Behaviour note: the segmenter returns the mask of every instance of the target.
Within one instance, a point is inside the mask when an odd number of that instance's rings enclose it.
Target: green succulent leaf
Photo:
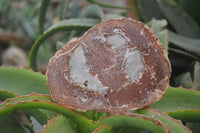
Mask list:
[[[42,101],[51,101],[51,97],[48,95],[37,95],[33,93],[33,94],[26,96],[21,96],[20,98],[18,97],[13,98],[9,98],[0,104],[0,109],[1,109],[8,105],[13,104],[20,102],[27,101],[38,100],[38,99]],[[25,109],[27,110],[23,110],[23,111],[26,115],[30,117],[31,116],[35,118],[37,120],[38,120],[39,123],[42,124],[42,125],[47,123],[47,121],[49,118],[43,111],[36,109]],[[16,96],[15,94],[14,96]]]
[[[55,33],[60,31],[77,30],[85,30],[90,28],[95,25],[99,23],[99,20],[95,19],[70,19],[68,20],[64,20],[57,23],[53,25],[42,34],[35,42],[30,52],[30,56],[29,61],[30,59],[30,64],[31,68],[35,71],[37,71],[36,58],[38,50],[41,44],[49,37]]]
[[[199,133],[200,131],[200,123],[196,122],[188,122],[185,124],[186,126],[187,127],[193,132],[191,133]]]
[[[45,112],[45,114],[42,110],[34,109],[25,109],[27,110],[23,110],[24,113],[27,117],[28,115],[30,119],[32,117],[34,118],[42,125],[46,124],[48,119],[50,119],[49,115],[50,116],[52,116]],[[2,103],[0,105],[1,106],[5,106],[3,100],[4,102],[7,98],[7,101],[9,101],[11,97],[12,98],[18,96],[13,93],[11,93],[6,90],[2,91],[1,89],[0,91],[0,101],[1,101],[3,102]],[[52,99],[48,96],[46,96],[50,98],[48,99]],[[48,116],[46,115],[48,114]]]
[[[70,120],[65,117],[61,115],[58,116],[53,118],[52,120],[48,121],[48,123],[45,127],[44,125],[44,129],[38,133],[57,133],[55,132],[64,133],[76,133],[76,129],[73,128],[72,123]]]
[[[91,120],[96,121],[99,119],[99,112],[93,110],[91,111],[87,111],[84,113],[87,118]]]
[[[179,75],[176,77],[175,77],[173,81],[174,81],[174,86],[182,86],[184,88],[188,88],[188,89],[193,87],[193,83],[192,81],[191,74],[189,72],[185,72],[187,73],[184,73],[180,75]]]
[[[164,47],[166,52],[168,53],[168,31],[167,29],[163,29],[166,25],[167,27],[167,21],[163,19],[164,20],[160,20],[152,19],[148,24],[158,37],[161,42],[162,43]]]
[[[164,124],[165,124],[168,129],[173,133],[187,133],[192,132],[182,124],[181,121],[176,120],[172,118],[166,114],[162,112],[155,109],[149,108],[143,108],[145,109],[141,109],[134,112],[141,114],[146,115],[159,120]]]
[[[50,94],[49,91],[49,89],[47,83],[46,77],[39,73],[36,73],[30,70],[20,69],[21,68],[7,67],[0,67],[0,100],[3,101],[7,99],[15,97],[18,95],[28,95],[34,92],[40,94]],[[45,113],[40,110],[35,109],[32,109],[28,110],[23,110],[23,111],[27,116],[31,116],[38,120],[42,125],[46,123],[49,118]],[[1,103],[1,106],[3,106],[3,103]],[[52,99],[49,97],[48,95],[49,99]]]
[[[6,101],[3,103],[2,104],[0,110],[0,117],[10,112],[21,109],[25,110],[26,109],[35,109],[33,108],[40,109],[38,108],[43,109],[53,111],[57,113],[60,113],[66,117],[72,120],[76,123],[77,127],[78,130],[84,133],[87,133],[94,128],[93,127],[92,121],[88,120],[85,116],[71,109],[68,109],[61,105],[53,103],[54,102],[49,101],[49,96],[33,94],[31,95],[23,96],[14,98]]]
[[[150,105],[151,107],[161,111],[164,112],[173,112],[177,111],[194,110],[200,110],[200,106],[196,103],[199,103],[200,96],[200,92],[196,90],[192,89],[177,88],[169,87],[168,87],[167,91],[162,99],[158,101],[151,105]]]
[[[85,9],[82,13],[80,17],[83,18],[95,18],[100,20],[104,15],[102,10],[99,6],[95,5],[91,5]]]
[[[150,106],[160,111],[168,113],[171,117],[182,120],[183,121],[194,121],[192,122],[199,121],[200,119],[200,107],[198,103],[199,103],[200,96],[200,92],[196,90],[192,89],[177,88],[169,87],[163,98],[160,100],[151,105]]]
[[[96,4],[102,7],[110,8],[123,9],[130,9],[130,7],[126,7],[116,6],[106,4],[99,2],[96,0],[86,0],[89,2],[93,4]]]
[[[47,114],[47,113],[42,110],[38,109],[24,109],[26,110],[22,110],[25,115],[30,119],[34,119],[38,121],[37,122],[41,125],[43,125],[47,123],[47,120],[51,119],[51,116]]]
[[[126,128],[121,128],[114,130],[114,133],[134,133],[132,132],[137,133],[152,133],[150,132],[149,132],[146,130],[138,128],[132,127],[124,127]]]
[[[174,118],[177,119],[181,120],[183,122],[200,122],[200,110],[185,110],[183,111],[178,111],[172,112],[168,112],[169,115]]]
[[[0,90],[6,90],[9,92],[15,93],[13,94],[16,95],[26,95],[30,94],[34,92],[40,94],[50,94],[49,91],[49,89],[47,83],[46,77],[39,73],[36,73],[30,70],[23,69],[19,68],[9,67],[0,67]]]
[[[185,66],[185,64],[190,64],[191,61],[194,60],[200,61],[200,58],[197,56],[196,56],[193,54],[181,49],[177,48],[173,48],[169,47],[169,49],[168,49],[171,54],[171,56],[175,58],[175,59],[172,58],[171,60],[171,64],[175,66]],[[189,60],[187,60],[184,58],[182,57],[185,57]],[[174,61],[172,62],[173,59]]]
[[[130,114],[114,115],[110,116],[103,119],[99,120],[95,126],[97,128],[103,125],[107,125],[111,127],[112,127],[113,131],[114,130],[121,128],[130,128],[130,127],[134,128],[138,128],[150,131],[156,133],[163,133],[168,131],[167,127],[161,122],[160,121],[155,119],[148,116],[145,116],[140,114],[132,113],[128,113]]]
[[[60,5],[59,19],[62,20],[64,20],[67,13],[69,9],[69,6],[72,0],[61,0]]]
[[[138,114],[128,114],[110,116],[93,123],[91,120],[89,120],[83,115],[73,110],[69,109],[66,108],[61,105],[53,103],[49,101],[49,97],[47,96],[33,94],[28,96],[23,96],[11,99],[6,101],[1,105],[0,112],[0,116],[4,115],[10,112],[21,109],[39,108],[54,111],[63,115],[67,118],[68,118],[74,121],[77,126],[78,131],[84,132],[87,133],[92,131],[100,127],[100,126],[105,124],[115,129],[115,128],[124,127],[136,127],[148,130],[154,132],[162,133],[163,132],[168,131],[168,130],[165,125],[164,125],[159,121],[150,117]],[[40,101],[40,99],[42,100],[44,101]]]
[[[199,5],[200,5],[200,1],[198,0],[192,0],[194,1],[186,0],[179,0],[180,5],[187,13],[188,11],[188,15],[189,13],[193,18],[197,20],[200,25],[200,13],[199,15],[200,10]]]
[[[80,18],[91,18],[99,20],[99,22],[103,21],[101,20],[104,16],[103,10],[97,5],[91,5],[89,6],[84,10],[83,11],[80,16]],[[85,31],[79,31],[75,30],[77,31],[72,31],[69,37],[70,41],[75,37],[78,37],[84,34]]]
[[[101,125],[98,129],[97,127],[92,133],[113,133],[112,128],[110,126],[103,124],[105,125]]]
[[[176,47],[180,48],[185,51],[192,54],[194,56],[198,56],[196,57],[200,58],[200,39],[194,39],[182,36],[177,34],[170,31],[169,32],[169,42],[176,46]]]
[[[3,133],[26,133],[25,129],[21,126],[17,120],[9,113],[7,114],[6,114],[2,116],[0,116],[0,132]]]
[[[194,88],[198,90],[200,90],[200,62],[196,61],[195,63],[194,70]]]
[[[157,0],[150,0],[152,1],[146,0],[137,0],[139,7],[140,5],[140,10],[141,14],[143,17],[145,22],[148,22],[152,20],[153,18],[158,19],[163,19],[163,16],[159,7],[156,1]]]
[[[0,104],[0,109],[1,109],[8,105],[13,104],[20,102],[25,102],[37,100],[44,101],[51,101],[52,100],[50,96],[48,95],[36,95],[34,92],[33,94],[24,96],[17,97],[9,99],[8,99]]]
[[[46,13],[50,0],[42,0],[41,3],[39,15],[39,21],[38,19],[39,23],[39,26],[38,24],[39,27],[38,26],[39,29],[39,34],[43,34],[44,28],[45,19]]]
[[[0,101],[2,102],[9,98],[12,98],[17,96],[13,93],[11,93],[6,90],[0,90]]]
[[[48,119],[49,119],[51,118],[47,116],[46,112],[44,113],[43,111],[36,109],[27,109],[22,111],[26,114],[24,115],[26,115],[30,117],[33,117],[34,118],[42,125],[46,124]],[[5,91],[0,90],[0,101],[6,101],[4,100],[16,97],[16,95],[12,93],[9,93],[9,92],[5,90]],[[4,102],[0,104],[1,107],[1,105],[4,106],[3,104],[6,102]]]
[[[175,29],[179,34],[189,37],[198,38],[200,37],[200,27],[196,22],[194,19],[181,9],[177,3],[173,0],[156,0],[160,8],[160,9],[165,17],[167,18],[169,22]]]

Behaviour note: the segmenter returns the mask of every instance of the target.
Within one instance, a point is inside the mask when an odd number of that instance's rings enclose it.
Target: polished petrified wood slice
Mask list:
[[[119,20],[112,19],[102,23],[92,28],[87,32],[81,38],[69,43],[63,48],[56,53],[49,63],[47,72],[48,82],[53,99],[67,107],[83,111],[89,110],[106,111],[114,113],[123,112],[127,112],[128,110],[141,108],[153,103],[161,98],[164,94],[168,85],[170,74],[170,64],[164,49],[157,36],[153,33],[151,29],[146,26],[142,23],[129,18],[117,19]]]

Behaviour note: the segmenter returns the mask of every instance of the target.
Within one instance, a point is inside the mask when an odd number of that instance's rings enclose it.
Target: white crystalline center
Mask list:
[[[82,87],[86,87],[88,90],[99,91],[104,91],[109,88],[105,86],[99,81],[99,80],[97,76],[92,76],[89,72],[89,70],[86,65],[86,59],[84,55],[84,52],[81,46],[80,46],[76,48],[73,55],[72,55],[69,63],[70,67],[70,78],[76,83]]]
[[[94,76],[89,73],[89,69],[86,65],[86,58],[84,54],[84,52],[81,46],[78,46],[74,51],[74,52],[71,56],[71,58],[69,62],[70,70],[70,77],[73,81],[75,83],[80,86],[89,89],[87,90],[102,92],[106,91],[108,88],[108,87],[103,85],[100,80],[99,80],[97,75]],[[145,67],[142,59],[141,52],[138,50],[134,50],[126,52],[124,59],[125,65],[127,72],[128,73],[126,77],[128,80],[128,82],[129,84],[133,82],[138,80],[142,75],[145,70]],[[125,36],[124,34],[120,32],[121,33],[116,33],[115,35],[107,37],[107,41],[108,43],[113,45],[111,48],[114,50],[127,42],[127,37],[123,37]]]

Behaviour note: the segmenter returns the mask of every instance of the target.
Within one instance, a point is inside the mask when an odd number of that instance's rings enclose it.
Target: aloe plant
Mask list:
[[[132,128],[132,131],[136,129],[140,131],[145,130],[156,132],[163,132],[167,131],[176,132],[190,132],[183,124],[173,118],[173,117],[180,120],[184,122],[192,121],[198,123],[200,115],[199,111],[200,107],[196,103],[200,97],[200,92],[193,90],[187,90],[183,88],[175,88],[169,87],[163,99],[151,105],[152,108],[146,108],[139,110],[133,111],[135,112],[129,114],[113,115],[102,116],[98,113],[92,112],[92,115],[100,115],[97,120],[89,119],[88,115],[84,112],[79,112],[66,108],[62,105],[55,103],[48,94],[48,88],[45,84],[47,83],[46,78],[42,74],[36,73],[32,71],[18,68],[14,68],[0,67],[0,83],[6,79],[13,83],[17,81],[18,85],[14,83],[11,87],[6,84],[1,84],[0,89],[1,89],[0,94],[7,98],[7,100],[1,97],[1,101],[6,100],[0,104],[0,118],[5,115],[11,117],[15,114],[16,110],[22,110],[28,118],[33,117],[43,126],[46,124],[48,125],[40,132],[47,132],[51,130],[53,131],[57,128],[64,126],[63,129],[59,129],[59,131],[68,132],[72,130],[80,132],[91,132],[99,128],[98,132],[102,130],[114,131],[120,128],[124,129],[126,127]],[[40,88],[41,92],[39,92],[32,94],[23,90],[23,86],[20,87],[20,84],[26,85],[26,89],[34,85],[28,82],[24,82],[27,78],[34,81],[33,84],[38,85],[33,88]],[[49,115],[49,113],[41,109],[53,111],[58,115],[55,116]],[[20,72],[24,74],[18,78],[11,78],[18,76]],[[104,125],[109,126],[105,129],[99,127]],[[3,75],[5,71],[10,74],[7,76]],[[10,89],[15,87],[19,88],[13,91],[14,90]],[[21,129],[20,124],[18,124],[18,128]],[[38,76],[36,81],[35,76]],[[66,121],[62,120],[66,118]],[[5,130],[5,131],[9,130],[10,128]],[[36,117],[39,115],[41,117]],[[43,79],[44,81],[40,80]],[[53,119],[50,121],[48,120]]]
[[[12,133],[13,132],[19,133],[23,132],[27,133],[29,132],[52,133],[57,132],[62,133],[66,132],[95,133],[115,133],[144,132],[154,132],[161,133],[167,132],[178,133],[199,132],[198,128],[194,129],[186,125],[194,125],[194,121],[199,128],[200,116],[200,107],[199,103],[200,95],[199,89],[200,84],[199,77],[200,60],[199,45],[199,22],[188,13],[192,12],[182,12],[185,7],[184,0],[181,0],[181,5],[173,0],[167,1],[154,0],[152,2],[141,0],[132,0],[139,5],[139,8],[131,9],[136,6],[124,7],[120,7],[109,5],[93,0],[87,1],[97,5],[90,5],[82,14],[80,18],[72,19],[65,19],[63,12],[65,12],[62,6],[60,13],[60,21],[44,31],[45,16],[50,0],[42,0],[39,18],[39,31],[40,35],[35,41],[30,51],[30,55],[29,59],[32,70],[10,67],[0,67],[0,132]],[[145,22],[148,26],[152,28],[159,38],[169,55],[172,66],[172,73],[171,84],[168,88],[163,98],[147,107],[138,110],[130,111],[129,113],[113,114],[105,112],[88,111],[84,112],[66,107],[54,101],[51,96],[46,76],[38,72],[36,60],[38,51],[41,45],[43,45],[45,40],[57,32],[70,31],[71,37],[80,37],[85,31],[94,26],[107,19],[124,17],[119,14],[104,14],[100,6],[104,7],[125,9],[132,10],[137,10],[138,14],[140,20]],[[190,62],[193,69],[188,68],[186,73],[182,73],[178,76],[174,76],[177,69],[177,64],[173,62],[179,61],[182,68],[188,65],[183,59],[171,58],[177,54],[183,55],[194,62]],[[152,12],[147,11],[152,7],[146,6],[149,4],[155,7]],[[181,20],[184,23],[176,23]],[[178,88],[172,86],[178,84]],[[20,111],[22,115],[17,115]],[[154,17],[157,19],[152,19]]]

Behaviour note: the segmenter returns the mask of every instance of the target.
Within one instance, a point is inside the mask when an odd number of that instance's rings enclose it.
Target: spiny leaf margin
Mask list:
[[[173,119],[173,118],[166,114],[162,112],[152,108],[148,107],[147,108],[139,109],[141,110],[137,110],[134,112],[141,114],[146,115],[159,120],[165,124],[166,126],[171,132],[177,133],[181,132],[179,133],[191,133],[191,131],[182,124],[180,120]]]
[[[59,131],[59,133],[66,133],[68,132],[72,133],[76,133],[75,129],[73,127],[71,122],[70,121],[70,120],[63,116],[61,115],[57,115],[59,116],[53,117],[50,121],[49,119],[47,125],[44,125],[44,129],[41,131],[38,132],[41,133],[54,133]]]

